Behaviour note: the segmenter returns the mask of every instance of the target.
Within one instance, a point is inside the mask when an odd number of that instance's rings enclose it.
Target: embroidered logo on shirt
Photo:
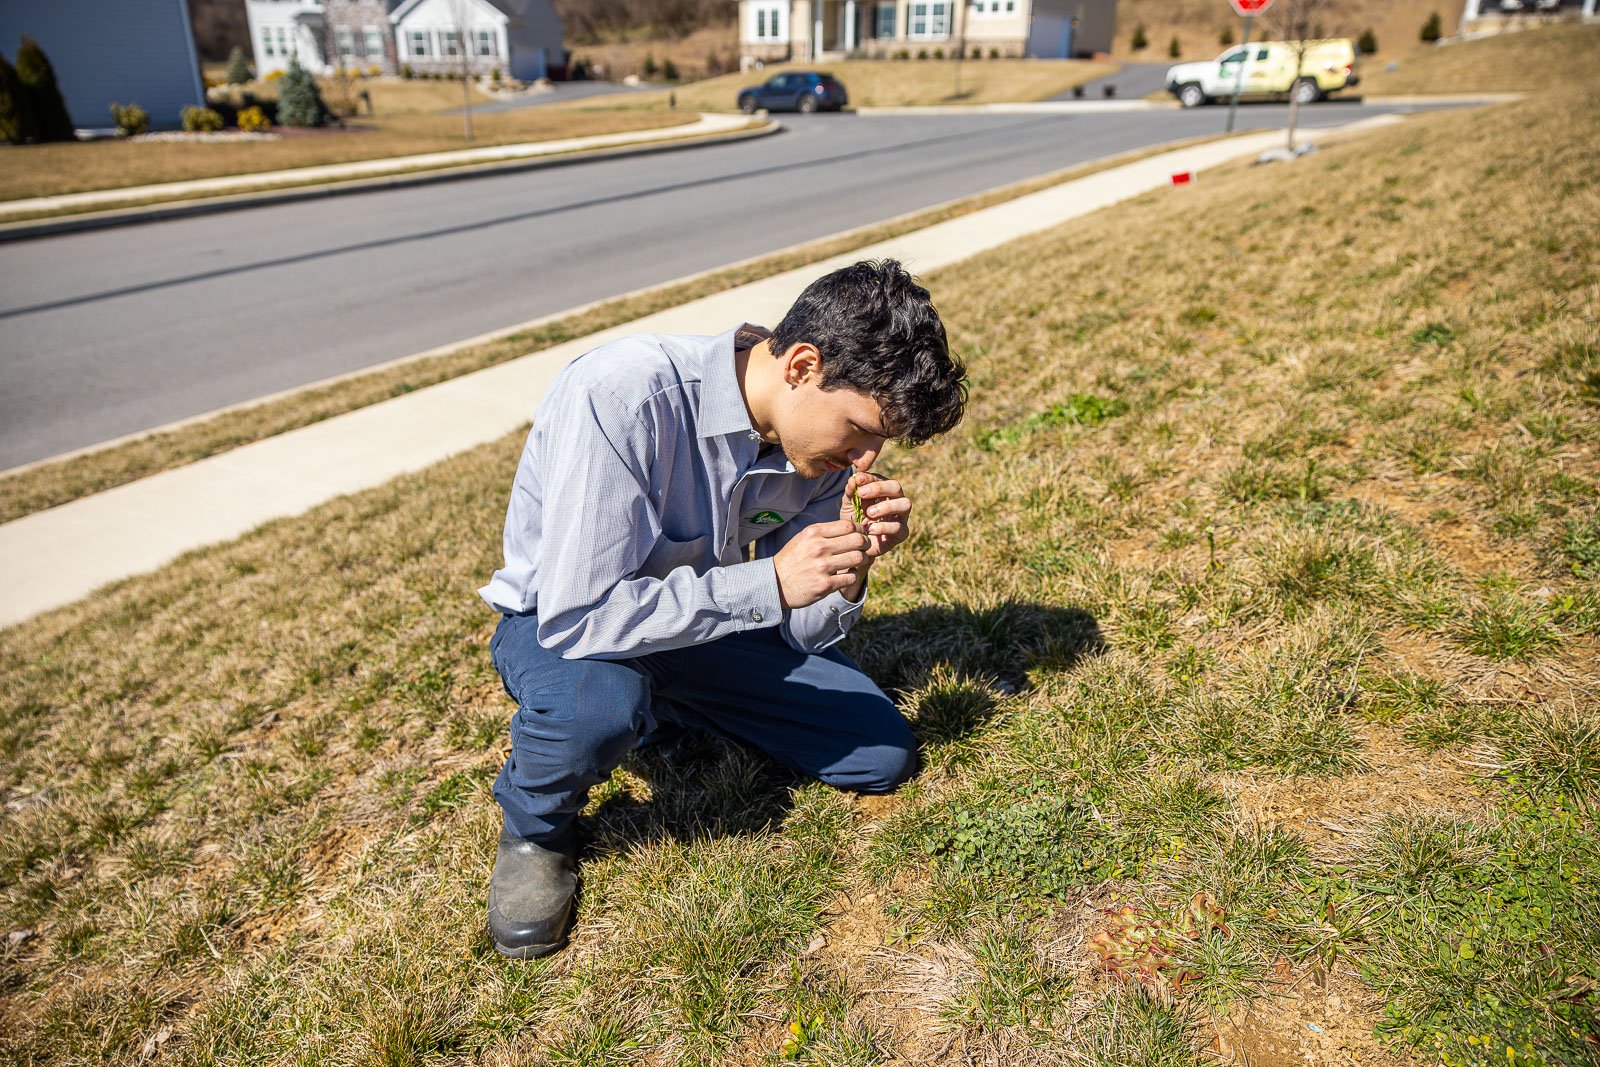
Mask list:
[[[786,519],[777,513],[769,510],[756,513],[746,517],[745,522],[758,525],[775,525],[784,523]]]

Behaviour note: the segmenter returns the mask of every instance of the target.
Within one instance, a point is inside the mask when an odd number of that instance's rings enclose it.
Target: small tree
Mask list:
[[[31,107],[31,101],[14,68],[4,56],[0,54],[0,138],[11,144],[23,144],[34,140],[35,124]]]
[[[1143,23],[1138,23],[1134,30],[1130,42],[1130,47],[1132,51],[1141,51],[1147,47],[1149,43],[1146,31]]]
[[[1235,38],[1232,26],[1228,25],[1223,28],[1218,37],[1219,45],[1225,48],[1230,47],[1235,43]]]
[[[1178,36],[1174,34],[1170,39],[1167,53],[1169,57],[1175,59],[1181,57],[1181,46]]]
[[[226,77],[227,83],[231,85],[241,85],[252,81],[252,72],[248,61],[241,46],[235,46],[230,54]]]
[[[30,37],[23,35],[17,57],[16,74],[30,100],[36,126],[35,131],[36,139],[41,142],[76,141],[74,126],[64,102],[51,65],[41,47]]]
[[[677,66],[671,58],[668,58],[663,61],[662,70],[662,75],[665,80],[671,82],[677,82],[679,79],[679,72]]]
[[[325,125],[329,113],[311,73],[300,66],[297,58],[291,57],[287,70],[279,83],[278,121],[282,126],[317,127]]]
[[[1335,0],[1279,0],[1264,16],[1269,32],[1275,33],[1278,40],[1287,42],[1294,57],[1295,74],[1290,87],[1290,104],[1288,120],[1287,145],[1290,151],[1294,151],[1299,112],[1299,94],[1301,83],[1304,79],[1305,58],[1308,51],[1318,40],[1324,39],[1324,31],[1321,19],[1330,14]]]
[[[658,72],[658,67],[652,52],[647,51],[642,64],[642,70],[643,76],[647,79],[654,78]]]
[[[1421,41],[1425,43],[1435,43],[1443,37],[1441,16],[1435,11],[1428,16],[1421,29],[1419,36]]]
[[[1374,32],[1369,26],[1361,35],[1356,46],[1363,55],[1374,55],[1378,50],[1378,43]]]

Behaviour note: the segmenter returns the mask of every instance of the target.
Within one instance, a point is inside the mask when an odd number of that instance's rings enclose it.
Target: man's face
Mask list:
[[[847,388],[825,391],[820,388],[820,375],[813,374],[790,389],[774,426],[785,454],[802,477],[813,478],[848,467],[865,472],[875,463],[886,441],[880,404],[871,397]]]

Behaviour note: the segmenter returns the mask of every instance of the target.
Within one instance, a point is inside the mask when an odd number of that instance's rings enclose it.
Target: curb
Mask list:
[[[281,203],[413,187],[583,163],[596,160],[626,158],[735,142],[775,134],[784,130],[783,124],[771,120],[764,126],[679,139],[570,152],[559,155],[437,168],[408,173],[257,192],[199,198],[138,207],[0,224],[0,244],[70,233],[136,225],[173,219],[276,205]]]

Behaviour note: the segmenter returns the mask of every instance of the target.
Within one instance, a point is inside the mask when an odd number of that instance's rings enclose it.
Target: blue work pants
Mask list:
[[[592,787],[604,781],[636,743],[663,723],[673,723],[754,747],[799,772],[843,789],[865,793],[887,793],[909,777],[915,767],[914,741],[908,724],[886,695],[838,648],[814,655],[792,650],[775,628],[753,630],[704,644],[619,660],[565,659],[538,643],[536,616],[504,614],[490,642],[491,655],[508,693],[519,705],[510,723],[511,752],[493,787],[510,834],[549,845],[564,842]]]

